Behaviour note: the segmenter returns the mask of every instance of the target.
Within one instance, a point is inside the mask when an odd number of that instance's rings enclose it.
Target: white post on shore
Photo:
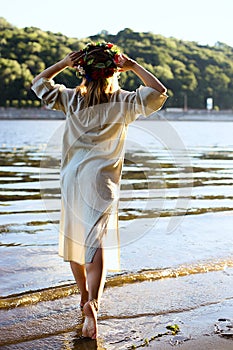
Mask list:
[[[213,109],[213,99],[214,98],[210,97],[206,99],[206,108],[209,112],[210,111]]]

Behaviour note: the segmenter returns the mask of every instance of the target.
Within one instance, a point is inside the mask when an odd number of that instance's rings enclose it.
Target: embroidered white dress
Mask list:
[[[120,182],[124,156],[124,147],[128,125],[140,115],[147,116],[160,109],[168,97],[149,87],[140,86],[135,92],[124,91],[120,89],[113,93],[109,102],[83,109],[82,107],[83,97],[74,89],[68,89],[64,85],[56,84],[51,80],[41,78],[31,87],[37,96],[50,108],[63,111],[66,116],[66,122],[62,144],[62,153],[60,177],[61,181],[61,212],[59,242],[59,255],[63,257],[65,261],[74,261],[80,264],[84,264],[92,261],[97,248],[101,245],[104,249],[106,256],[108,270],[119,270],[119,250],[120,244],[118,226],[118,206]]]

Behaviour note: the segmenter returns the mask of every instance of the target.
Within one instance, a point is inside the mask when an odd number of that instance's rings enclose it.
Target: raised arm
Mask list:
[[[64,58],[58,62],[51,66],[47,68],[36,76],[33,80],[32,83],[33,84],[38,80],[43,77],[44,78],[51,79],[68,67],[73,67],[75,61],[78,57],[80,54],[77,52],[71,52]]]
[[[145,85],[146,86],[150,87],[155,89],[161,93],[166,93],[167,91],[166,87],[151,73],[144,68],[135,61],[129,58],[126,55],[122,54],[117,56],[116,63],[119,68],[120,71],[126,71],[130,70],[136,74],[142,81]]]

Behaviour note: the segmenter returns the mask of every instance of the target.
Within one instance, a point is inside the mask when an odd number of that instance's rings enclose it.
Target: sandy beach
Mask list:
[[[97,342],[81,339],[82,315],[78,309],[79,295],[73,295],[66,298],[44,302],[29,306],[10,309],[7,313],[7,320],[2,318],[1,339],[1,349],[100,349],[133,349],[148,346],[153,349],[166,350],[176,346],[180,349],[202,349],[229,350],[233,348],[232,328],[228,327],[233,313],[233,269],[229,268],[224,270],[206,273],[199,273],[182,277],[160,279],[156,281],[146,281],[139,283],[129,283],[119,287],[106,287],[99,315],[99,338]],[[180,331],[173,335],[166,327],[175,324],[179,326]]]

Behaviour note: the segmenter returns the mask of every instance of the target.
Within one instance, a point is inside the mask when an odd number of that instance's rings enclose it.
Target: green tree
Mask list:
[[[30,71],[25,64],[20,64],[16,61],[3,58],[0,58],[0,77],[1,75],[0,84],[0,88],[1,92],[0,99],[0,104],[4,106],[7,100],[11,101],[25,99],[26,94],[30,88],[31,80],[32,82],[33,77]]]
[[[233,92],[233,48],[219,41],[213,46],[202,46],[195,42],[183,41],[172,37],[167,39],[161,35],[148,32],[144,33],[136,32],[129,28],[119,31],[115,36],[105,30],[88,38],[79,39],[67,37],[61,33],[54,33],[34,27],[18,28],[13,26],[1,17],[0,22],[0,84],[1,90],[0,105],[4,106],[12,101],[23,101],[24,105],[28,103],[28,99],[35,100],[35,96],[30,89],[30,85],[32,78],[46,67],[61,59],[70,51],[80,50],[88,41],[110,41],[119,46],[121,50],[136,60],[153,73],[167,86],[170,97],[166,103],[166,107],[183,107],[184,96],[188,96],[188,107],[195,108],[205,108],[206,97],[213,96],[215,105],[222,109],[233,108],[232,96]],[[125,89],[135,90],[141,82],[134,74],[129,72],[121,74],[120,82]],[[56,77],[56,81],[72,87],[80,83],[73,70],[68,69]]]

